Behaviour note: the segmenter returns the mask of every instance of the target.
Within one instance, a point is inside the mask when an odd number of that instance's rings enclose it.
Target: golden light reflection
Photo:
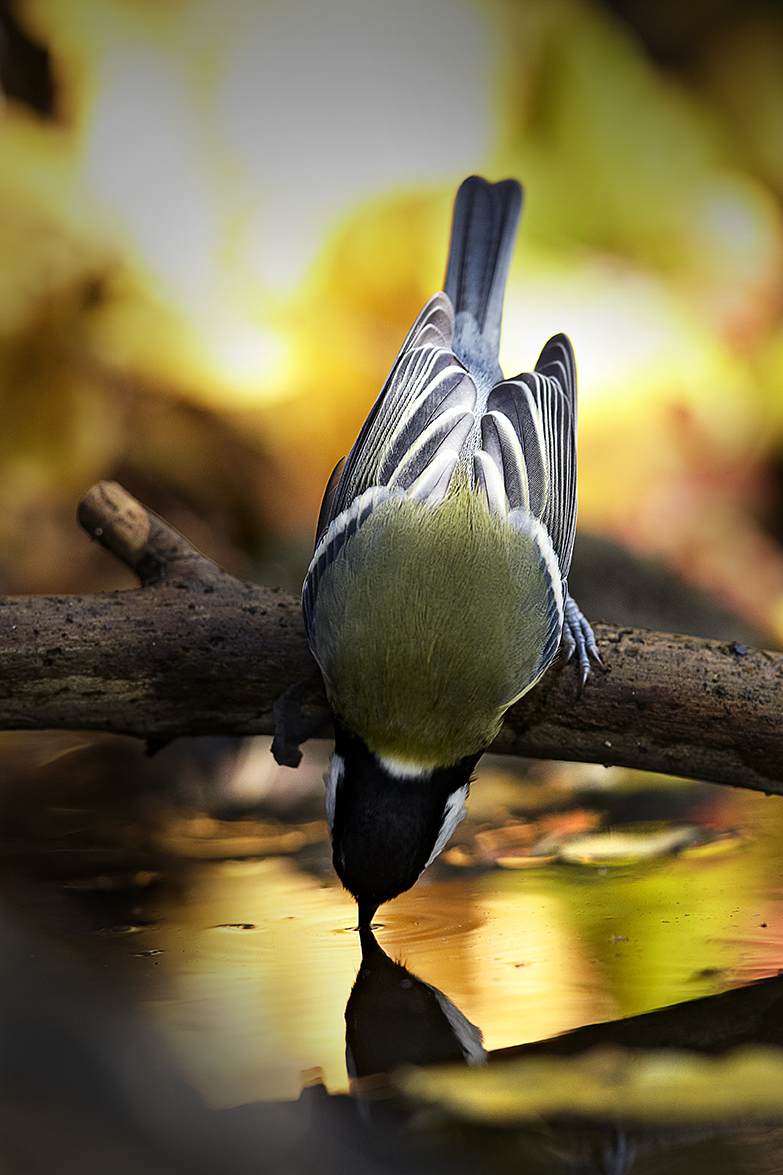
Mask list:
[[[165,995],[148,1003],[149,1015],[162,1033],[179,1072],[215,1109],[262,1099],[274,1100],[299,1097],[304,1071],[318,1064],[330,1091],[346,1089],[344,1007],[359,964],[358,936],[349,929],[355,922],[352,906],[335,888],[326,889],[296,871],[281,857],[262,861],[226,862],[196,868],[185,902],[160,909],[161,930],[145,936],[144,945],[166,952],[159,958]]]
[[[543,1039],[585,1023],[612,1018],[617,1011],[611,997],[602,990],[603,976],[578,936],[563,932],[571,916],[561,894],[553,887],[529,880],[521,886],[517,878],[500,874],[480,886],[474,900],[482,919],[471,935],[466,953],[468,989],[454,996],[448,954],[442,951],[426,969],[427,979],[446,990],[469,1019],[482,1028],[486,1049],[503,1048],[515,1043]]]

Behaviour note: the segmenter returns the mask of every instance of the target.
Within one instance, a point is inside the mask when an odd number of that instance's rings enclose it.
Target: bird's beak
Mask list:
[[[378,904],[369,904],[360,902],[358,906],[358,928],[369,928],[372,920],[378,908]]]

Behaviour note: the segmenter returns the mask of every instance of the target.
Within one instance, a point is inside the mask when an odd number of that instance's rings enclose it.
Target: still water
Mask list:
[[[777,972],[783,961],[783,800],[740,790],[669,783],[660,793],[663,818],[625,824],[602,818],[598,832],[563,837],[556,851],[476,863],[475,839],[495,835],[488,820],[463,824],[463,846],[428,871],[413,890],[378,911],[375,936],[386,954],[443,994],[481,1031],[489,1051],[721,991]],[[254,854],[254,840],[237,827],[232,850],[218,847],[210,858],[204,827],[199,839],[168,830],[168,866],[138,872],[120,885],[112,873],[70,878],[59,884],[85,916],[61,932],[89,968],[130,1001],[163,1042],[163,1050],[175,1071],[216,1110],[265,1099],[294,1099],[317,1070],[331,1093],[348,1090],[345,1056],[345,1007],[362,958],[353,904],[329,868],[326,825],[310,819],[299,851],[279,838]],[[479,817],[486,817],[497,774],[476,783],[471,803]],[[573,801],[582,810],[618,807],[600,792]],[[626,787],[625,805],[632,816],[634,787]]]

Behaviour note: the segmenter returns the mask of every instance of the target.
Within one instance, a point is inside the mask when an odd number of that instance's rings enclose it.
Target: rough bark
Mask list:
[[[132,568],[142,583],[138,589],[100,595],[0,597],[0,729],[66,728],[120,732],[160,741],[181,735],[273,733],[275,701],[288,687],[305,680],[299,696],[312,733],[319,727],[328,732],[326,701],[304,634],[298,600],[289,595],[236,580],[196,551],[184,538],[114,483],[100,483],[82,500],[78,516],[88,533]],[[745,649],[740,645],[598,625],[594,626],[605,667],[595,669],[583,690],[574,665],[555,664],[538,686],[510,711],[493,750],[516,755],[624,765],[775,792],[783,791],[783,654]]]

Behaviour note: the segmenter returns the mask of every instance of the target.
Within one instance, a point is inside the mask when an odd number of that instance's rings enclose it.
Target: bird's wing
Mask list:
[[[476,391],[473,381],[451,349],[454,326],[453,308],[446,294],[438,293],[431,298],[414,324],[369,415],[342,469],[336,486],[327,487],[332,500],[322,508],[317,542],[329,525],[371,486],[393,486],[421,499],[444,493],[462,446],[473,425]]]
[[[304,582],[302,593],[302,606],[306,632],[310,637],[318,587],[324,574],[343,548],[376,507],[400,491],[391,490],[387,487],[374,486],[369,488],[355,498],[349,507],[329,522],[319,539]]]
[[[486,411],[481,420],[481,446],[475,456],[476,479],[486,495],[490,509],[509,511],[512,520],[533,516],[544,528],[554,549],[562,578],[566,577],[570,565],[576,525],[576,387],[574,358],[569,340],[562,334],[553,337],[545,346],[532,373],[523,373],[494,387],[488,397]]]
[[[440,292],[427,303],[410,332],[350,454],[336,467],[328,484],[320,512],[315,551],[303,588],[303,607],[306,629],[310,631],[319,581],[351,537],[380,503],[399,495],[434,504],[444,498],[460,458],[461,451],[473,428],[476,390],[473,380],[451,350],[454,320],[450,299]]]

